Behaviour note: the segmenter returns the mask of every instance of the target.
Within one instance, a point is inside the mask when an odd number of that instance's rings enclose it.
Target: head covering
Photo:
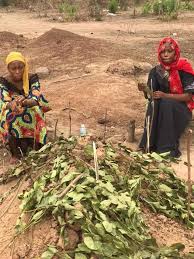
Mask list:
[[[16,61],[20,61],[25,64],[23,75],[23,89],[26,96],[28,96],[29,92],[29,80],[28,76],[29,72],[28,64],[24,56],[19,52],[10,52],[7,57],[6,59],[6,63],[8,66],[11,62]]]
[[[158,59],[161,65],[162,64],[166,69],[170,69],[171,67],[176,65],[180,58],[180,49],[177,42],[173,39],[169,37],[165,37],[167,38],[162,39],[159,45],[158,50]],[[175,59],[171,64],[167,64],[163,63],[162,59],[161,58],[161,52],[165,50],[166,44],[170,44],[168,45],[172,48],[171,49],[175,51]]]
[[[183,71],[191,74],[194,75],[194,71],[191,65],[188,61],[187,59],[181,58],[180,57],[180,49],[178,44],[175,40],[170,37],[165,37],[167,38],[162,39],[159,45],[158,50],[158,58],[159,62],[164,69],[168,71],[169,75],[168,82],[169,80],[170,91],[171,93],[182,94],[183,92],[183,88],[181,80],[178,71]],[[168,64],[163,63],[160,53],[165,50],[166,44],[169,44],[171,48],[175,51],[175,59],[172,63]],[[192,111],[194,108],[194,100],[192,100],[188,102],[187,103],[188,108]]]

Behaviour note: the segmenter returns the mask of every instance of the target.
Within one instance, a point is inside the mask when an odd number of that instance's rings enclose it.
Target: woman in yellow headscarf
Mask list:
[[[44,113],[49,110],[48,102],[43,96],[40,91],[40,85],[38,77],[36,74],[30,76],[28,69],[28,64],[24,56],[18,52],[11,52],[6,59],[7,68],[9,73],[6,77],[0,77],[0,137],[2,138],[3,142],[8,144],[11,152],[14,159],[26,154],[29,148],[37,147],[38,148],[46,143],[46,129]]]

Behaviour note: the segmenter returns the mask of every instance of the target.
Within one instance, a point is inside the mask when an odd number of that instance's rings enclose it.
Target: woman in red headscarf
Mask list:
[[[154,151],[159,153],[170,152],[171,157],[179,157],[181,154],[179,150],[179,138],[184,131],[189,121],[192,117],[192,111],[194,108],[194,72],[191,65],[186,59],[180,58],[180,50],[176,41],[169,37],[170,38],[165,38],[160,42],[158,50],[158,59],[160,64],[153,68],[150,72],[148,79],[148,87],[154,92],[149,96],[145,93],[146,96],[149,100],[146,116],[146,120],[150,126],[149,132],[147,135],[147,126],[145,126],[144,133],[139,147],[146,150],[149,142],[149,151]],[[141,88],[141,90],[145,90]]]

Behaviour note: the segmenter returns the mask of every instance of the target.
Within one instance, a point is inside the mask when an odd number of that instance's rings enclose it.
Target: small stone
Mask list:
[[[41,78],[42,79],[47,77],[48,75],[49,77],[50,72],[48,68],[46,67],[40,67],[36,69],[35,73],[38,74],[39,78]]]
[[[103,118],[99,118],[97,122],[100,124],[104,124],[110,122],[110,120],[108,119]]]
[[[61,16],[59,16],[58,19],[59,22],[64,22],[64,18]]]
[[[164,222],[168,221],[167,220],[167,217],[163,215],[158,215],[158,219]]]
[[[18,44],[17,47],[17,49],[25,48],[25,46]]]

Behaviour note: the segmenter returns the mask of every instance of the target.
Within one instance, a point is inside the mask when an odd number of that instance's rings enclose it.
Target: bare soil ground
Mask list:
[[[176,33],[176,37],[181,46],[182,54],[194,63],[194,47],[193,43],[194,25],[194,14],[183,14],[178,21],[170,22],[162,22],[154,18],[145,18],[141,17],[134,19],[121,15],[107,19],[102,22],[60,23],[48,21],[46,18],[42,19],[35,18],[34,14],[21,11],[7,12],[3,10],[0,14],[0,74],[6,73],[4,58],[10,50],[18,50],[23,52],[28,56],[33,73],[39,67],[45,66],[49,68],[50,74],[46,79],[41,80],[42,88],[53,109],[46,116],[51,138],[53,134],[54,126],[58,119],[57,133],[68,137],[69,129],[69,115],[66,109],[70,104],[74,111],[72,111],[72,134],[79,134],[80,123],[85,123],[89,133],[102,137],[104,126],[97,122],[103,117],[107,108],[109,118],[107,137],[113,141],[127,141],[127,126],[130,119],[135,119],[137,128],[136,135],[136,142],[130,145],[136,149],[142,131],[146,104],[143,96],[137,89],[136,79],[140,75],[146,77],[148,64],[139,62],[147,62],[153,65],[157,63],[156,47],[162,37]],[[194,247],[193,233],[174,221],[162,218],[147,212],[146,217],[151,232],[156,238],[159,244],[165,244],[169,245],[176,242],[184,242],[187,251],[192,251]],[[19,211],[19,201],[15,199],[16,193],[14,192],[0,207],[1,212],[0,237],[1,242],[0,259],[6,259],[11,258],[12,247],[7,246],[14,232],[14,227]],[[52,236],[55,236],[51,221],[47,221],[51,223],[39,225],[33,232],[33,243],[31,234],[16,242],[15,254],[19,254],[17,258],[36,258],[44,248],[45,244],[52,241]],[[181,144],[183,153],[182,161],[174,166],[177,174],[183,179],[187,179],[187,166],[183,164],[186,159],[186,145],[184,137]],[[0,194],[8,190],[15,182],[8,185],[0,185]],[[9,166],[8,158],[0,168],[1,173]],[[194,162],[194,146],[192,146],[191,161]],[[20,193],[25,186],[24,182],[20,188]],[[194,172],[192,167],[192,178],[194,181]],[[45,229],[48,235],[45,241]],[[144,68],[138,70],[137,66]]]

